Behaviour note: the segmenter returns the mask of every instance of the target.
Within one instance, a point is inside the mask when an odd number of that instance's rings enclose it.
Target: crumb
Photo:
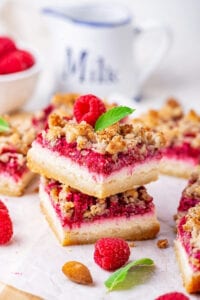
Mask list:
[[[39,187],[36,187],[34,190],[35,193],[38,193],[39,191]]]
[[[160,239],[162,240],[158,240],[157,243],[158,248],[163,249],[167,248],[169,245],[169,243],[167,239]]]
[[[135,247],[135,243],[132,241],[130,242],[129,243],[130,248],[131,247]]]

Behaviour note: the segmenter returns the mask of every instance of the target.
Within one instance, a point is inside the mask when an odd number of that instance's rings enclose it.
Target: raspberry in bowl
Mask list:
[[[40,60],[39,55],[36,50],[31,47],[27,46],[18,46],[15,41],[8,37],[4,36],[0,36],[0,113],[6,113],[20,108],[26,101],[30,99],[33,94],[34,90],[35,90],[41,68],[41,64]]]

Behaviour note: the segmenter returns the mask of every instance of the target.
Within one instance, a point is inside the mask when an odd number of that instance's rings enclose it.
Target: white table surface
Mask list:
[[[152,300],[160,294],[172,291],[176,291],[185,292],[183,287],[179,270],[175,257],[173,246],[173,242],[175,237],[173,216],[176,212],[177,207],[181,192],[187,182],[185,180],[172,178],[162,175],[158,181],[148,185],[148,191],[154,198],[161,227],[160,232],[155,240],[135,242],[135,247],[131,248],[131,252],[130,261],[144,257],[148,257],[153,259],[156,267],[150,277],[141,284],[126,290],[115,291],[108,293],[103,283],[109,277],[110,273],[101,269],[93,260],[94,245],[89,245],[61,247],[48,225],[44,217],[40,211],[38,195],[35,193],[31,193],[19,198],[0,197],[8,205],[14,226],[14,236],[11,243],[5,246],[0,247],[1,266],[0,271],[0,280],[13,285],[21,289],[37,294],[45,299],[52,300],[57,299],[61,300],[68,299],[123,299],[141,299]],[[76,260],[81,262],[88,266],[93,277],[94,282],[94,286],[82,286],[69,281],[63,274],[61,270],[63,264],[70,260]],[[159,249],[156,244],[157,240],[167,238],[169,242],[169,247],[165,249]],[[198,296],[190,296],[190,299],[198,299]]]
[[[17,287],[39,295],[45,299],[51,300],[58,299],[120,299],[140,299],[151,300],[163,293],[173,291],[180,291],[185,292],[182,283],[173,248],[173,241],[175,237],[173,216],[176,210],[181,193],[186,184],[185,180],[162,176],[157,182],[148,185],[148,191],[154,198],[157,209],[158,217],[161,223],[161,229],[157,239],[143,242],[135,242],[136,247],[131,248],[131,260],[143,257],[149,257],[154,259],[156,267],[151,277],[144,283],[126,290],[107,293],[103,283],[110,274],[97,266],[93,260],[94,245],[81,246],[61,247],[54,236],[40,211],[38,195],[29,191],[24,197],[14,198],[2,196],[1,199],[8,205],[14,226],[14,236],[11,243],[0,247],[1,264],[0,269],[0,280]],[[137,108],[137,115],[149,107],[159,107],[168,96],[175,96],[182,102],[185,108],[196,108],[200,113],[200,61],[199,57],[200,49],[200,20],[199,16],[200,2],[196,0],[186,1],[188,0],[164,1],[154,0],[150,1],[144,0],[124,0],[123,3],[129,5],[138,23],[150,18],[155,18],[170,25],[174,33],[174,43],[169,54],[145,85],[143,89],[144,98],[141,103],[135,103],[128,99],[123,99],[127,104]],[[32,6],[31,14],[26,18],[26,23],[33,17],[37,18],[34,9],[44,4],[64,3],[61,1],[34,1],[12,0],[5,3],[11,5],[12,24],[18,24],[16,33],[25,40],[33,42],[44,54],[47,46],[43,41],[44,35],[47,31],[43,28],[39,35],[40,18],[35,22],[31,23],[31,37],[29,33],[30,27],[23,28],[23,18],[17,23],[19,16],[27,16],[26,11]],[[78,285],[69,281],[61,272],[62,265],[69,260],[77,260],[84,263],[90,268],[95,284],[91,287]],[[47,56],[44,60],[45,69],[36,93],[27,106],[29,109],[41,107],[49,101],[49,96],[52,91],[52,76]],[[167,237],[170,245],[167,249],[157,249],[156,240]],[[10,33],[14,28],[10,25],[5,29]],[[190,299],[198,299],[198,296],[190,296]]]

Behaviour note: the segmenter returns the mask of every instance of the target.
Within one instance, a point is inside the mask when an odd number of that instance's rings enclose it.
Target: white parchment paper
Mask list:
[[[60,299],[88,299],[139,299],[152,300],[161,294],[172,291],[178,291],[186,293],[183,287],[179,269],[175,257],[173,246],[173,241],[175,237],[173,216],[176,212],[176,210],[181,193],[186,184],[186,180],[179,179],[165,176],[160,176],[159,180],[147,186],[149,192],[154,198],[157,209],[158,217],[161,223],[161,230],[156,240],[135,242],[135,247],[131,247],[131,255],[130,260],[134,260],[142,257],[149,257],[154,260],[156,266],[150,277],[146,279],[143,283],[126,290],[115,291],[108,293],[104,286],[104,282],[110,274],[96,265],[93,259],[94,245],[89,245],[62,247],[58,242],[41,212],[39,206],[39,201],[37,193],[31,193],[19,198],[11,198],[1,197],[7,205],[10,211],[14,226],[14,236],[12,240],[8,245],[0,247],[0,280],[19,288],[38,295],[49,300]],[[94,286],[84,286],[76,284],[68,280],[63,274],[61,270],[63,264],[69,260],[77,260],[86,264],[89,268],[93,277],[94,282]],[[157,239],[167,238],[170,245],[167,249],[159,249],[156,244]],[[198,299],[198,296],[190,296],[190,299]]]

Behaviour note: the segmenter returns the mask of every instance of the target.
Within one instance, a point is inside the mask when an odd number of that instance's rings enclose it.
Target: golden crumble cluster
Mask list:
[[[183,197],[184,196],[189,198],[200,199],[200,173],[198,172],[191,174],[190,180],[188,186],[184,189],[183,193]]]
[[[183,141],[186,142],[190,143],[192,147],[197,148],[199,148],[200,146],[200,116],[194,111],[192,110],[187,114],[179,121],[178,128],[177,144],[179,144],[183,142]]]
[[[79,96],[79,94],[71,93],[66,94],[64,93],[58,93],[54,95],[51,101],[51,103],[54,107],[54,112],[55,112],[61,116],[67,116],[65,115],[71,116],[73,113],[73,107],[76,100]]]
[[[200,247],[200,204],[198,204],[194,207],[190,208],[187,214],[186,218],[186,222],[184,225],[184,230],[189,231],[191,234],[191,243],[194,248],[194,252],[196,247],[198,250]],[[199,265],[200,267],[200,264],[198,260]]]
[[[190,110],[187,114],[184,114],[183,110],[180,104],[175,99],[171,98],[165,104],[160,110],[150,110],[139,118],[133,120],[133,124],[143,124],[149,127],[154,130],[163,132],[166,138],[166,146],[175,145],[180,145],[184,143],[190,143],[192,147],[196,148],[200,147],[200,116],[194,110]]]
[[[151,109],[146,113],[142,115],[138,118],[134,118],[132,122],[140,122],[151,128],[156,128],[160,126],[164,126],[164,124],[167,126],[173,125],[178,120],[182,118],[184,114],[181,105],[175,99],[169,98],[166,102],[163,107],[159,110],[153,110]]]
[[[126,151],[130,148],[138,147],[139,151],[141,155],[145,155],[148,148],[152,151],[159,149],[164,146],[165,140],[162,133],[158,132],[153,132],[149,129],[139,125],[127,124],[116,123],[103,130],[95,132],[94,128],[85,122],[77,123],[73,120],[67,120],[61,117],[57,114],[52,114],[49,118],[48,122],[49,128],[47,132],[43,132],[43,136],[47,138],[50,142],[54,143],[56,139],[65,136],[68,143],[77,142],[77,150],[90,149],[103,154],[107,153],[112,154],[116,154],[120,152]]]
[[[36,135],[36,130],[33,125],[32,122],[32,115],[30,114],[16,114],[18,115],[8,116],[4,116],[3,119],[4,119],[8,122],[9,126],[9,130],[0,133],[0,152],[1,154],[4,149],[12,149],[24,155],[26,155],[27,152],[30,146]]]

